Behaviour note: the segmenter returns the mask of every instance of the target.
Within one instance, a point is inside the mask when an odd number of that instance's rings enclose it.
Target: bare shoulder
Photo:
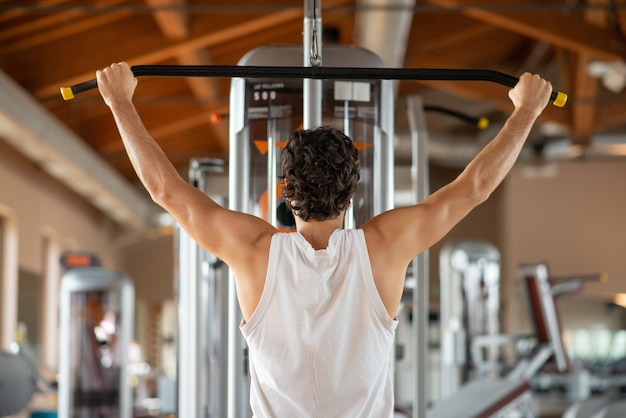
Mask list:
[[[371,257],[375,257],[381,254],[391,263],[399,263],[406,265],[419,251],[419,244],[415,238],[420,236],[415,232],[420,229],[420,224],[423,217],[420,212],[423,212],[422,208],[416,206],[393,209],[378,215],[363,225],[364,232]]]
[[[395,242],[389,239],[389,235],[383,230],[379,229],[380,225],[376,222],[371,222],[363,226],[363,230],[367,247],[370,264],[375,285],[382,302],[391,318],[395,317],[404,288],[404,284],[408,263],[405,256],[399,252]]]
[[[233,271],[237,290],[237,295],[244,320],[248,320],[256,309],[260,300],[264,290],[269,260],[269,255],[272,238],[277,231],[272,228],[268,228],[258,235],[256,240],[240,246],[229,258],[226,262]]]
[[[232,268],[245,268],[248,264],[257,264],[259,257],[266,259],[268,255],[273,235],[278,232],[275,227],[263,220],[253,215],[228,210],[224,210],[217,216],[212,226],[213,236],[210,231],[206,231],[207,241],[214,240],[206,246],[213,246],[221,258]]]
[[[247,263],[251,255],[260,251],[269,251],[269,245],[272,235],[277,232],[275,228],[264,220],[256,216],[231,210],[220,206],[206,195],[194,187],[185,184],[178,188],[178,193],[172,198],[172,202],[167,208],[192,238],[208,251],[225,261],[231,268],[238,264],[243,264]]]
[[[414,205],[393,209],[375,217],[364,225],[362,229],[367,230],[366,235],[372,236],[370,240],[374,252],[380,251],[393,253],[393,259],[403,263],[407,263],[419,254],[429,248],[441,239],[472,209],[481,201],[472,194],[468,192],[469,186],[459,178],[453,182],[441,188],[419,203]]]
[[[362,226],[368,250],[370,261],[373,267],[379,266],[381,270],[392,270],[405,269],[412,258],[417,254],[413,248],[413,244],[409,238],[413,235],[407,231],[413,228],[404,218],[403,210],[396,209],[377,216]]]

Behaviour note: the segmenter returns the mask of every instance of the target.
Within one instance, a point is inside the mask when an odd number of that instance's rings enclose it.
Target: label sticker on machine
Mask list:
[[[346,101],[367,102],[371,102],[370,83],[366,82],[346,81],[334,81],[334,100],[339,101]]]
[[[269,111],[268,106],[263,106],[259,107],[249,107],[247,110],[249,119],[265,119],[268,117]]]
[[[375,120],[377,115],[377,109],[373,106],[357,106],[357,118],[368,119]]]
[[[293,112],[291,105],[274,105],[272,106],[266,106],[252,107],[248,108],[248,118],[251,119],[284,118],[288,118],[291,117]]]
[[[367,120],[375,120],[376,116],[376,108],[372,106],[348,106],[347,108],[344,106],[334,106],[334,117],[339,118],[344,118],[355,119],[355,118]]]
[[[356,107],[352,106],[348,106],[347,108],[344,106],[334,106],[334,117],[337,118],[342,118],[346,117],[353,120],[356,114]]]
[[[291,104],[285,103],[285,98],[284,94],[289,90],[283,82],[263,82],[250,85],[251,91],[248,99],[249,103],[247,114],[249,119],[287,118],[293,117],[293,109]]]

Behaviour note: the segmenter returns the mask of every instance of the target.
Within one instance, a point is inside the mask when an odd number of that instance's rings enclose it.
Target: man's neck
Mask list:
[[[318,250],[327,248],[330,237],[334,231],[343,227],[343,213],[336,218],[322,221],[314,220],[304,221],[296,216],[296,229],[311,245],[316,250]]]

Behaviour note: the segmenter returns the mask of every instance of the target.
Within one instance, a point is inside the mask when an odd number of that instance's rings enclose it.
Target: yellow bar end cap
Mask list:
[[[62,96],[65,101],[70,100],[74,98],[74,94],[71,88],[72,87],[62,87],[60,90]]]
[[[562,92],[557,92],[557,95],[553,103],[555,106],[560,107],[564,107],[566,103],[568,98],[567,94],[566,94]]]

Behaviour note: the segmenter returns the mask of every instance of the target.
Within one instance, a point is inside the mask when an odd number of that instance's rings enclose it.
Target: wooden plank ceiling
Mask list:
[[[87,92],[69,103],[61,100],[58,88],[93,78],[95,71],[113,62],[126,61],[132,64],[235,65],[245,53],[257,47],[272,44],[301,44],[304,3],[300,0],[102,0],[90,2],[59,0],[0,1],[0,68],[11,77],[131,182],[136,181],[124,153],[110,114],[96,92]],[[566,130],[574,143],[589,144],[594,136],[626,125],[626,93],[608,91],[597,78],[588,75],[587,66],[594,61],[618,61],[626,57],[626,0],[491,0],[469,1],[447,0],[417,0],[415,6],[403,10],[413,16],[403,67],[493,69],[518,76],[522,71],[540,72],[550,79],[556,88],[569,94],[570,101],[564,110],[550,106],[543,120],[555,122]],[[190,158],[204,156],[228,158],[228,125],[226,121],[212,123],[210,115],[228,112],[229,79],[140,78],[136,102],[149,130],[181,171],[185,171]],[[477,102],[495,114],[511,110],[505,88],[488,83],[449,82],[401,82],[399,97],[418,93],[445,94],[454,109],[456,97],[460,103]],[[322,0],[322,24],[325,29],[336,29],[334,39],[326,38],[324,43],[355,45],[356,11],[366,9],[366,0]],[[455,109],[471,113],[471,109]]]

